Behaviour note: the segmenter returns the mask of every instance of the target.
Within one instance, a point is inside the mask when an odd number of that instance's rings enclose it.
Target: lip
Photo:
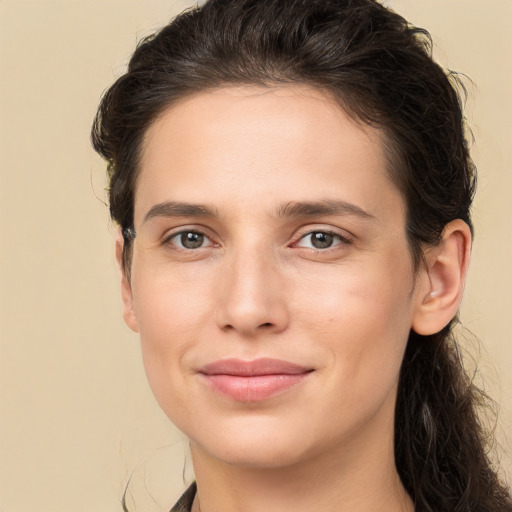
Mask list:
[[[200,369],[198,373],[203,377],[211,389],[236,401],[245,402],[255,402],[268,399],[293,387],[304,381],[314,368],[306,367],[282,360],[266,358],[256,359],[257,360],[246,361],[238,359],[230,359],[220,360],[209,364]]]

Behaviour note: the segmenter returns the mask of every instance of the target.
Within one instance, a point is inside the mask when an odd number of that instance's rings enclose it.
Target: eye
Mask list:
[[[171,244],[179,249],[192,250],[210,246],[212,245],[212,241],[204,234],[200,232],[191,230],[187,230],[174,234],[166,239],[165,243]]]
[[[294,246],[303,247],[319,250],[326,249],[345,243],[350,243],[347,239],[338,234],[326,231],[313,231],[303,236]]]

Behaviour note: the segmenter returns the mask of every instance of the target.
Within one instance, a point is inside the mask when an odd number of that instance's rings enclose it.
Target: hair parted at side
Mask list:
[[[422,263],[423,248],[438,244],[445,226],[454,219],[462,219],[471,227],[470,209],[475,189],[475,170],[469,154],[456,75],[444,72],[432,59],[430,35],[425,30],[411,26],[405,19],[374,0],[208,0],[203,6],[187,10],[155,34],[141,41],[131,59],[127,71],[104,94],[92,128],[92,144],[108,164],[110,213],[125,233],[133,233],[134,196],[143,140],[148,128],[167,107],[189,95],[221,87],[243,84],[273,87],[283,84],[304,84],[330,93],[353,118],[384,131],[389,175],[403,195],[407,210],[407,237],[416,267]],[[449,511],[512,512],[512,498],[493,467],[487,450],[489,438],[477,413],[487,399],[473,384],[465,372],[449,325],[441,332],[429,337],[411,332],[401,372],[395,422],[395,457],[398,471],[419,512]],[[124,271],[129,277],[132,236],[124,235]]]

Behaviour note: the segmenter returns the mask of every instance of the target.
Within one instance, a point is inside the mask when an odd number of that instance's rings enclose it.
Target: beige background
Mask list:
[[[123,488],[130,474],[137,511],[161,510],[180,493],[191,473],[186,456],[186,443],[157,408],[145,382],[136,336],[122,324],[110,224],[104,204],[104,165],[88,146],[90,123],[102,91],[121,73],[137,40],[159,26],[191,2],[172,0],[0,0],[0,491],[0,512],[46,512],[119,511]],[[477,233],[472,270],[462,314],[464,324],[481,339],[482,368],[480,373],[502,406],[499,429],[502,461],[508,475],[512,475],[512,438],[505,433],[512,430],[512,301],[511,152],[512,86],[512,0],[395,0],[387,2],[415,23],[430,29],[438,46],[437,56],[445,65],[468,74],[477,86],[469,86],[468,116],[477,142],[473,152],[480,171],[480,185],[475,211]]]

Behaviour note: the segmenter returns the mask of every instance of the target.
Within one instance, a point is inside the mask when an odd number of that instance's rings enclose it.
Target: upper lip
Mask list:
[[[198,372],[207,375],[226,375],[247,377],[271,375],[296,375],[310,372],[314,369],[283,360],[268,358],[261,358],[248,361],[232,358],[215,361],[201,368]]]

